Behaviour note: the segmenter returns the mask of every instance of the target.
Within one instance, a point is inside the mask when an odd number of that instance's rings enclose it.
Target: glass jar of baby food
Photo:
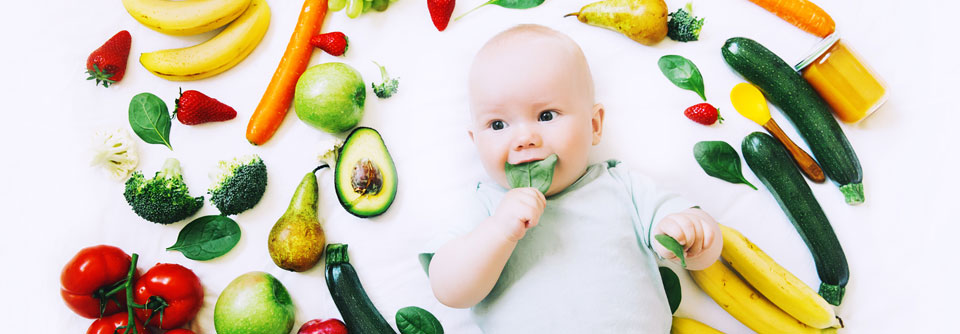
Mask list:
[[[874,71],[851,49],[841,41],[838,34],[834,33],[822,40],[810,55],[799,63],[795,67],[832,108],[839,119],[848,123],[856,123],[870,115],[887,100],[887,86]]]

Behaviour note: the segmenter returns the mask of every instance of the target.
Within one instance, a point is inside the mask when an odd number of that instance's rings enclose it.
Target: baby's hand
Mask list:
[[[684,247],[684,254],[688,270],[699,270],[704,269],[712,264],[718,259],[722,249],[722,236],[717,222],[707,213],[697,208],[691,208],[665,217],[657,224],[653,231],[653,235],[665,234],[674,238]],[[653,246],[656,252],[666,259],[679,261],[676,256],[657,242],[653,240]]]
[[[504,232],[508,240],[516,242],[523,238],[527,229],[531,228],[537,225],[540,217],[545,208],[546,202],[545,197],[540,191],[535,188],[515,188],[508,191],[501,200],[493,216]]]

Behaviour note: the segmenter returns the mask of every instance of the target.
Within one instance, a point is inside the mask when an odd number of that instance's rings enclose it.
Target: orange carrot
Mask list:
[[[832,18],[822,9],[810,1],[804,0],[749,0],[752,2],[773,13],[782,19],[805,31],[821,37],[825,37],[833,33],[835,29],[835,24]]]
[[[281,60],[261,100],[253,114],[248,125],[246,137],[251,144],[262,145],[271,138],[282,122],[288,110],[293,97],[297,81],[308,65],[314,48],[309,42],[310,37],[318,34],[328,8],[327,0],[305,0],[297,24]]]

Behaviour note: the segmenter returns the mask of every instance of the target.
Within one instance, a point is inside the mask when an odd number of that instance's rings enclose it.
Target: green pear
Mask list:
[[[287,291],[280,281],[268,273],[262,272],[249,272],[236,278],[224,288],[217,300],[214,311],[214,324],[217,334],[288,334],[294,326],[295,316],[295,308]]]
[[[296,190],[286,212],[279,219],[271,229],[268,240],[269,252],[274,263],[281,268],[292,271],[301,272],[313,268],[320,259],[325,246],[325,235],[317,213],[318,185],[315,173],[321,166],[305,175]]]
[[[581,8],[580,12],[564,15],[566,16],[576,16],[581,22],[591,25],[601,27],[620,32],[633,40],[645,45],[653,45],[663,40],[667,33],[667,7],[664,0],[605,0],[588,4]]]

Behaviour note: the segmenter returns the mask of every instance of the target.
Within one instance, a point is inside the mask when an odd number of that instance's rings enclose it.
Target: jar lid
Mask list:
[[[836,32],[824,38],[814,46],[808,56],[794,66],[794,69],[799,72],[804,68],[816,60],[834,44],[840,39],[839,34]]]

